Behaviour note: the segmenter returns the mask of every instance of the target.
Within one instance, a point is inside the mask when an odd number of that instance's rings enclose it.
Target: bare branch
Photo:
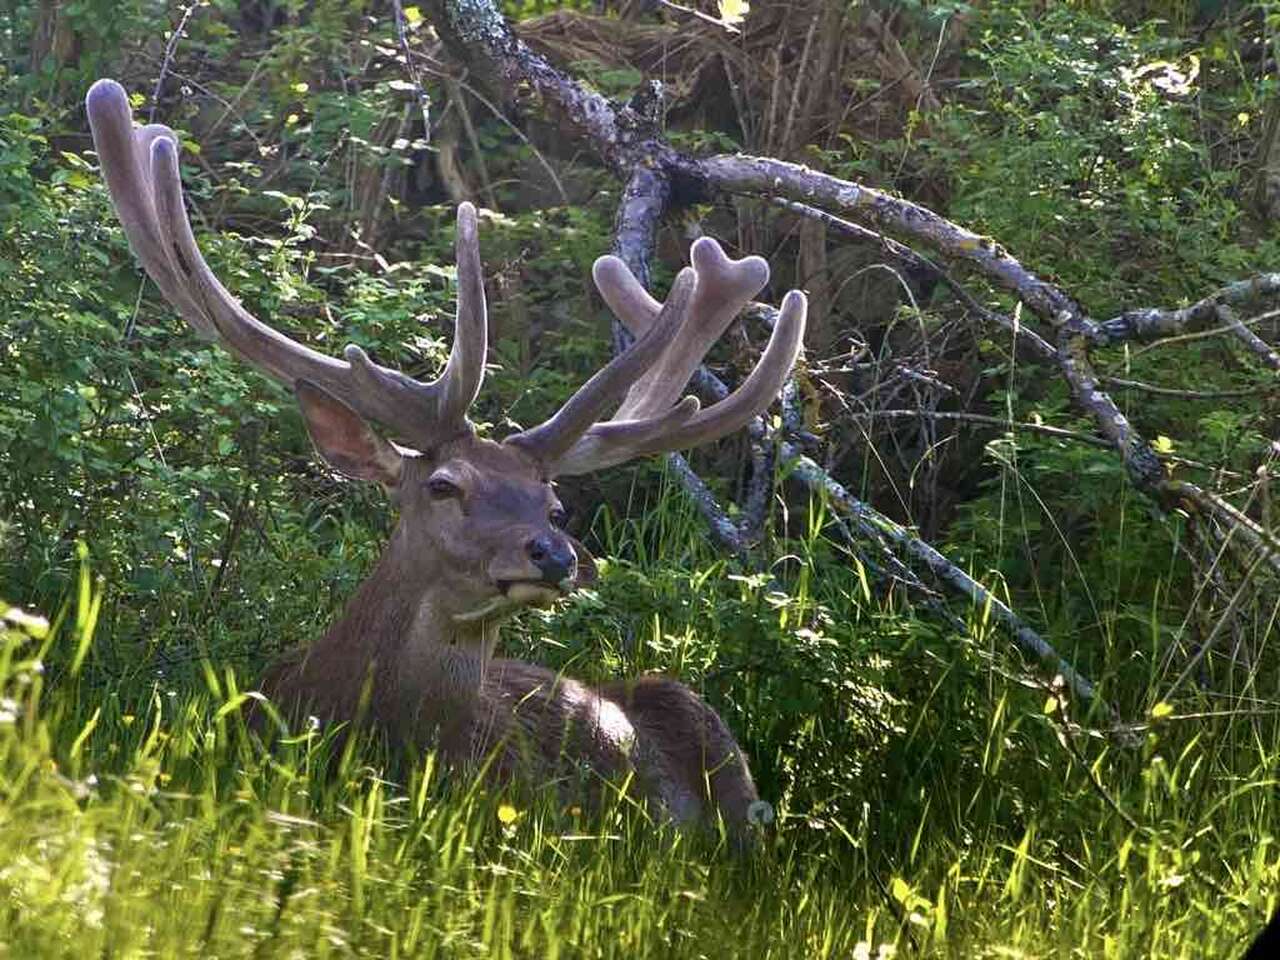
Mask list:
[[[803,204],[818,204],[840,211],[853,219],[924,243],[949,258],[969,262],[1024,301],[1031,310],[1056,327],[1064,322],[1064,314],[1071,318],[1084,318],[1079,305],[1055,286],[1032,273],[991,238],[978,235],[917,204],[864,185],[840,179],[800,165],[779,160],[739,155],[721,155],[698,161],[697,165],[710,191],[770,197],[783,197]]]
[[[1178,309],[1146,308],[1130,310],[1097,325],[1100,346],[1127,341],[1149,342],[1183,333],[1200,331],[1222,321],[1220,306],[1239,306],[1252,302],[1280,297],[1280,272],[1260,275],[1230,284],[1190,306]]]
[[[782,442],[781,453],[785,460],[793,461],[792,475],[803,481],[812,489],[825,495],[833,507],[857,525],[863,534],[874,539],[884,538],[928,569],[940,581],[956,592],[969,598],[981,615],[993,617],[1006,628],[1020,648],[1060,675],[1076,696],[1085,701],[1093,701],[1097,695],[1094,686],[1046,641],[985,587],[954,564],[932,546],[852,495],[792,443]],[[1116,715],[1112,708],[1102,703],[1112,720]]]
[[[425,142],[430,142],[432,129],[431,120],[431,98],[424,86],[418,73],[409,43],[407,30],[408,24],[406,15],[400,0],[393,0],[393,6],[398,40],[413,90],[420,109],[423,125],[423,137]]]

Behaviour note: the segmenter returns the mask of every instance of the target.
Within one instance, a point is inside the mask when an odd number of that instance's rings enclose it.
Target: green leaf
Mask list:
[[[719,0],[720,20],[728,26],[735,26],[742,23],[749,11],[749,0]]]
[[[911,887],[904,879],[898,876],[893,876],[891,883],[891,894],[896,901],[902,904],[906,904],[910,902],[914,895]]]

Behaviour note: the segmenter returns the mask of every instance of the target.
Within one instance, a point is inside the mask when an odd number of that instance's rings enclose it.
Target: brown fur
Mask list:
[[[757,795],[743,755],[723,721],[686,686],[667,678],[650,676],[593,689],[540,666],[494,657],[502,615],[471,621],[456,618],[503,595],[504,583],[537,578],[524,546],[531,535],[563,537],[581,557],[576,583],[595,575],[588,555],[549,520],[556,498],[535,461],[518,449],[471,437],[452,441],[428,456],[406,457],[389,469],[387,447],[358,448],[371,435],[335,426],[332,408],[308,422],[321,452],[340,446],[344,468],[355,473],[361,456],[396,478],[391,491],[402,515],[377,567],[324,637],[308,648],[288,652],[264,677],[263,690],[295,718],[313,715],[325,722],[353,720],[364,709],[369,720],[398,743],[435,747],[452,766],[474,769],[484,766],[498,780],[518,778],[535,785],[555,782],[568,791],[581,790],[586,772],[590,794],[602,778],[617,779],[632,770],[647,799],[667,818],[680,824],[704,821],[718,813],[735,836],[747,835],[747,808]],[[442,498],[431,493],[430,480],[447,478],[459,495]]]
[[[496,751],[496,768],[507,776],[528,769],[537,782],[583,766],[607,777],[633,768],[656,804],[682,823],[718,809],[734,828],[745,827],[745,805],[756,795],[744,760],[723,723],[693,693],[673,681],[646,678],[629,687],[594,691],[533,665],[494,659],[501,619],[523,604],[551,602],[565,588],[591,579],[591,560],[559,527],[551,476],[581,474],[641,456],[708,443],[745,426],[778,395],[802,345],[807,302],[799,290],[787,293],[765,352],[737,391],[703,411],[692,397],[675,402],[702,356],[768,280],[768,265],[758,256],[731,261],[710,237],[695,241],[664,305],[654,300],[620,259],[604,256],[592,269],[600,293],[638,340],[591,378],[550,419],[499,444],[476,438],[465,413],[481,387],[487,350],[487,321],[476,209],[460,203],[457,218],[457,303],[454,341],[443,373],[429,384],[380,366],[352,343],[337,361],[296,343],[257,320],[213,277],[194,239],[183,203],[176,136],[162,125],[134,129],[128,95],[115,81],[99,80],[85,98],[94,144],[123,229],[148,274],[190,324],[294,391],[316,445],[332,465],[352,477],[381,483],[392,494],[402,515],[376,571],[317,645],[287,654],[264,678],[264,688],[292,713],[342,721],[359,717],[368,693],[368,716],[391,735],[412,743],[434,743],[451,761],[471,763]],[[375,433],[367,418],[429,452],[409,456]]]

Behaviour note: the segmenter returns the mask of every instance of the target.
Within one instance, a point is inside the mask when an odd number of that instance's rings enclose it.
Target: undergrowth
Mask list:
[[[1274,902],[1280,870],[1276,838],[1279,743],[1274,713],[1206,697],[1156,709],[1130,746],[1088,737],[1063,714],[1079,711],[987,657],[981,645],[946,649],[921,631],[902,630],[903,614],[829,584],[806,597],[802,575],[763,594],[785,633],[789,616],[832,621],[833,646],[856,647],[859,661],[883,657],[886,693],[843,684],[848,713],[820,715],[784,734],[743,703],[744,744],[787,743],[784,757],[755,757],[778,817],[755,852],[735,853],[710,834],[675,834],[655,827],[620,784],[598,812],[528,801],[445,775],[430,756],[391,758],[386,745],[353,739],[335,751],[330,733],[307,727],[268,747],[245,723],[253,681],[213,658],[199,661],[200,685],[105,683],[89,669],[105,590],[83,550],[78,584],[52,623],[6,606],[0,653],[0,939],[11,956],[638,956],[671,957],[1029,956],[1180,957],[1233,956]],[[662,609],[632,642],[660,662],[711,632],[759,623],[762,585],[631,563],[607,567],[600,588],[558,617],[523,624],[519,643],[542,644],[581,667],[600,636],[577,628],[601,616],[618,617],[619,598],[644,580]],[[635,659],[622,642],[593,666]],[[800,574],[815,572],[800,543]]]
[[[268,745],[245,725],[260,670],[278,651],[320,634],[371,564],[391,522],[383,499],[320,468],[288,395],[186,331],[145,284],[109,210],[76,106],[89,80],[110,71],[149,93],[155,58],[123,40],[172,28],[160,4],[67,4],[72,30],[111,20],[63,69],[24,74],[5,59],[0,130],[0,594],[22,608],[0,604],[0,955],[17,956],[1231,957],[1276,906],[1280,879],[1275,600],[1215,611],[1187,559],[1186,529],[1133,495],[1112,452],[1010,432],[943,464],[958,501],[939,542],[1093,678],[1126,727],[1024,664],[986,610],[957,607],[961,632],[864,568],[822,502],[802,502],[781,481],[760,569],[744,570],[713,550],[701,520],[654,463],[564,485],[574,529],[603,559],[599,584],[550,613],[527,613],[506,632],[507,651],[589,680],[666,670],[702,691],[740,738],[777,819],[753,854],[734,854],[716,837],[658,830],[620,785],[601,812],[500,794],[381,744],[305,728]],[[1098,312],[1181,301],[1274,262],[1275,232],[1247,215],[1248,163],[1275,80],[1247,73],[1228,30],[1175,36],[1167,23],[1109,14],[1109,4],[904,4],[906,11],[971,16],[966,70],[937,116],[905,137],[815,155],[825,169],[907,192],[928,183],[957,218],[1048,270]],[[326,351],[355,340],[386,363],[428,376],[443,360],[453,300],[448,210],[434,186],[407,182],[426,145],[386,134],[404,108],[400,76],[390,22],[356,3],[284,4],[262,47],[242,57],[248,4],[200,6],[178,50],[177,72],[206,80],[198,96],[170,91],[160,115],[184,133],[183,173],[210,263],[254,312]],[[572,164],[570,203],[528,209],[519,172],[536,167],[525,144],[499,121],[477,123],[498,202],[480,226],[495,308],[491,368],[477,417],[493,437],[539,421],[606,358],[608,338],[586,291],[590,260],[607,247],[618,188],[598,170]],[[1234,401],[1128,397],[1124,409],[1171,450],[1245,474],[1275,462],[1275,390]],[[1004,344],[973,334],[974,389],[1008,419],[1075,426],[1063,388],[1015,362]],[[1217,389],[1256,389],[1259,372],[1213,341],[1181,351],[1103,354],[1106,374]],[[366,231],[358,186],[397,182],[380,243]],[[911,502],[914,472],[893,492],[849,468],[841,479],[872,501]],[[19,2],[0,22],[11,47],[44,5]],[[1231,638],[1198,660],[1197,645],[1229,612]],[[619,96],[635,77],[593,77]],[[864,466],[889,458],[849,443]]]

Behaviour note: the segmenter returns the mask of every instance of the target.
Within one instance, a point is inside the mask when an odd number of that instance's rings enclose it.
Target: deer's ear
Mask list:
[[[295,383],[295,393],[310,435],[318,451],[327,462],[343,474],[356,479],[376,481],[388,488],[394,488],[399,481],[404,460],[393,445],[381,437],[348,405],[317,385],[305,379]]]

